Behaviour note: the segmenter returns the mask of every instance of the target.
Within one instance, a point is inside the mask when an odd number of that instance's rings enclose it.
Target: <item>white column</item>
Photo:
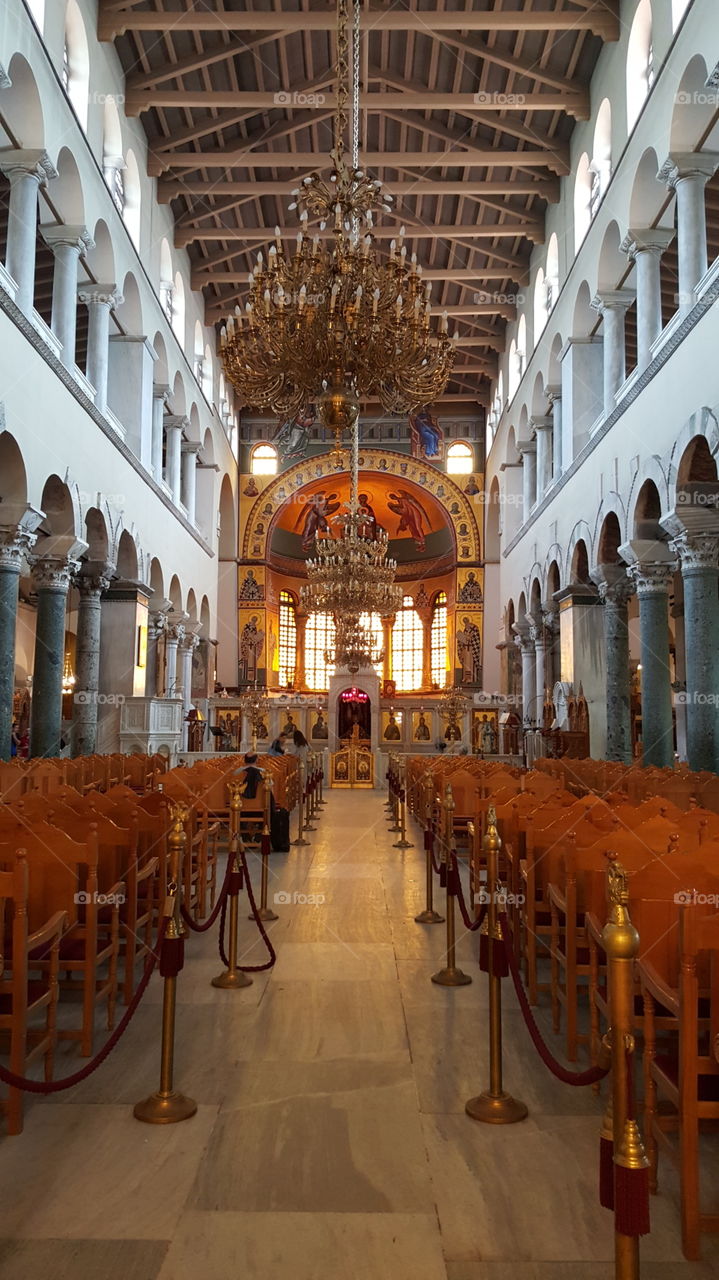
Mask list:
[[[187,514],[187,519],[191,524],[195,524],[196,514],[196,482],[197,456],[202,447],[199,442],[189,441],[183,441],[181,447],[181,498]]]
[[[523,520],[526,521],[529,517],[530,513],[536,502],[537,493],[536,474],[536,440],[517,442],[517,449],[522,456],[523,474]]]
[[[541,501],[550,486],[552,477],[552,443],[551,434],[553,427],[553,416],[538,416],[530,418],[530,423],[535,432],[536,446],[536,483],[537,503]]]
[[[166,415],[164,422],[166,437],[166,461],[165,476],[166,482],[171,491],[173,502],[179,507],[181,499],[181,451],[183,430],[189,427],[189,420],[186,416],[176,415]]]
[[[107,406],[108,365],[109,351],[109,318],[112,307],[121,303],[123,299],[115,284],[85,284],[78,288],[78,298],[87,306],[89,319],[87,348],[86,375],[95,390],[95,406],[103,414]]]
[[[184,638],[185,634],[185,628],[181,623],[168,626],[166,633],[166,653],[165,686],[164,697],[177,697],[180,691],[177,667],[177,661],[178,647]]]
[[[636,275],[637,307],[637,367],[641,371],[651,362],[651,347],[663,329],[661,291],[661,273],[660,262],[662,254],[674,238],[674,229],[650,228],[646,229],[631,229],[620,247],[634,263]]]
[[[556,483],[562,472],[562,403],[561,384],[547,386],[546,391],[552,416],[552,482]]]
[[[541,618],[530,620],[529,632],[534,644],[535,658],[535,674],[534,687],[535,695],[534,706],[529,718],[541,729],[543,722],[543,714],[546,685],[546,661],[548,637]]]
[[[527,727],[533,723],[533,716],[536,697],[536,663],[534,645],[526,627],[521,629],[515,623],[515,642],[520,651],[522,676],[522,717],[524,726]]]
[[[719,154],[715,153],[670,154],[659,172],[658,179],[675,190],[677,205],[677,225],[679,268],[679,310],[685,310],[694,305],[696,286],[706,273],[708,265],[705,195],[706,183],[719,166]]]
[[[634,300],[634,293],[629,290],[605,291],[595,296],[591,305],[601,314],[603,329],[603,377],[604,411],[606,417],[615,409],[616,395],[626,378],[625,323],[626,312]]]
[[[152,422],[152,468],[155,480],[161,484],[163,477],[164,414],[164,408],[172,389],[168,385],[160,384],[154,384],[153,389]]]
[[[15,300],[18,307],[29,317],[33,312],[34,296],[38,195],[40,184],[58,176],[45,151],[19,149],[0,156],[0,169],[10,180],[11,186],[9,202],[7,241],[5,267],[17,286]]]
[[[192,668],[193,654],[199,643],[199,637],[189,631],[184,637],[179,651],[181,662],[181,676],[183,707],[182,713],[183,723],[183,742],[188,738],[189,726],[184,724],[192,704]]]
[[[52,300],[51,329],[62,345],[61,359],[66,368],[74,368],[76,337],[78,266],[80,254],[94,247],[94,243],[86,227],[63,225],[41,227],[44,240],[52,250],[54,257],[54,267]]]

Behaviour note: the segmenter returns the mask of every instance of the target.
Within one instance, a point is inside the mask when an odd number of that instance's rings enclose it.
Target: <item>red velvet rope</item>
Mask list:
[[[457,899],[462,919],[466,929],[471,932],[478,930],[483,922],[487,911],[487,903],[481,903],[480,914],[476,919],[472,919],[467,908],[456,855],[452,850],[451,857],[451,862],[454,893]]]
[[[168,921],[164,918],[160,926],[155,950],[148,955],[143,974],[132,999],[120,1022],[96,1056],[82,1068],[68,1077],[54,1081],[34,1081],[18,1075],[0,1066],[0,1079],[6,1086],[19,1089],[25,1092],[43,1094],[51,1094],[63,1091],[84,1081],[103,1063],[123,1035],[136,1011],[148,985],[153,972],[158,961]]]
[[[193,932],[200,933],[207,932],[215,922],[222,909],[223,903],[229,891],[230,880],[232,873],[232,858],[228,859],[227,869],[220,894],[210,915],[202,924],[198,924],[192,917],[183,903],[181,905],[181,913],[183,921]]]
[[[562,1082],[574,1086],[584,1086],[596,1083],[608,1075],[610,1068],[596,1065],[579,1072],[568,1070],[555,1058],[544,1041],[533,1013],[519,973],[516,957],[512,943],[511,930],[506,913],[502,912],[499,916],[499,920],[504,940],[504,947],[518,999],[531,1038],[543,1062],[553,1075]]]
[[[261,920],[255,898],[244,848],[240,842],[238,850],[247,889],[252,914],[268,951],[269,958],[264,964],[248,966],[236,966],[240,971],[246,973],[263,972],[273,967],[276,961],[276,952]],[[224,943],[226,916],[226,899],[223,904],[219,942],[219,953],[223,964],[229,969],[230,963],[225,951]]]

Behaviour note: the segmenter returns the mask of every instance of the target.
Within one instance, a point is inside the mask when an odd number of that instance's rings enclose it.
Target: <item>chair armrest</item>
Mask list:
[[[138,885],[155,874],[159,866],[159,859],[155,856],[145,864],[140,872],[138,872],[136,880]]]
[[[56,937],[60,937],[65,931],[68,925],[68,917],[66,912],[58,911],[46,923],[27,938],[27,952],[31,951]]]
[[[603,938],[603,928],[598,919],[593,913],[587,912],[585,916],[585,922],[588,935],[598,946],[604,949]]]
[[[680,1010],[679,994],[677,990],[669,986],[653,966],[647,960],[637,960],[637,967],[642,984],[649,990],[655,1001],[678,1017]]]
[[[566,913],[566,897],[555,884],[550,883],[548,887],[548,893],[549,901],[557,907],[561,911]]]

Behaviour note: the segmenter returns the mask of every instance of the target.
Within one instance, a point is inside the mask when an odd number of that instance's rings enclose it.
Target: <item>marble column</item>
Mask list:
[[[88,333],[86,366],[85,373],[95,392],[94,403],[99,412],[104,413],[107,407],[107,395],[109,352],[109,322],[111,309],[123,301],[122,295],[118,292],[115,284],[85,284],[78,288],[78,298],[88,308]]]
[[[97,696],[99,688],[101,601],[102,594],[109,586],[115,567],[107,562],[85,562],[76,582],[79,594],[79,604],[77,618],[76,665],[76,689],[74,697],[72,751],[73,756],[91,755],[96,751],[98,710]]]
[[[388,681],[392,679],[392,637],[395,620],[396,615],[388,615],[382,617],[383,648],[384,653],[383,668],[383,680]]]
[[[43,516],[30,507],[20,523],[0,527],[0,760],[8,760],[11,754],[11,736],[13,711],[18,596],[19,580],[24,558],[34,545],[37,536],[35,531]]]
[[[628,603],[634,590],[633,583],[627,574],[626,566],[620,562],[600,565],[591,573],[592,580],[596,583],[603,606],[603,613],[606,656],[606,759],[628,764],[632,762],[631,700],[631,680],[628,617]]]
[[[537,491],[536,480],[536,444],[534,440],[517,442],[517,449],[522,456],[523,476],[523,523],[527,520],[536,502]]]
[[[677,219],[679,294],[678,301],[680,311],[692,308],[696,299],[696,286],[706,273],[708,266],[705,187],[719,165],[719,153],[696,153],[670,155],[658,173],[658,179],[664,182],[676,192]]]
[[[553,467],[552,435],[554,421],[552,416],[539,416],[530,418],[530,423],[535,432],[536,446],[536,478],[537,502],[541,502],[551,484]]]
[[[153,389],[152,420],[152,439],[151,444],[152,466],[153,475],[158,484],[163,481],[164,413],[165,406],[172,389],[168,385],[160,384],[154,384]]]
[[[535,696],[534,708],[530,718],[540,729],[543,725],[544,704],[546,693],[546,676],[547,654],[549,643],[548,635],[541,619],[530,622],[530,635],[534,643],[535,659],[535,678],[534,682]]]
[[[66,368],[73,369],[75,364],[78,288],[78,265],[81,254],[94,247],[94,243],[86,227],[64,225],[42,227],[43,239],[52,250],[54,257],[54,266],[51,321],[51,330],[62,344],[61,359]]]
[[[561,384],[548,385],[546,389],[552,416],[552,482],[556,483],[562,472],[562,405]]]
[[[15,301],[20,310],[30,317],[34,307],[34,298],[38,196],[40,184],[56,177],[57,173],[45,151],[19,149],[0,155],[0,169],[10,180],[6,257],[5,266],[16,285]]]
[[[180,690],[180,681],[177,670],[177,662],[178,648],[185,635],[185,627],[181,624],[169,624],[166,633],[165,673],[165,684],[164,697],[178,697]]]
[[[620,247],[634,263],[636,276],[637,306],[637,367],[640,371],[646,368],[651,361],[651,347],[663,329],[661,290],[661,256],[673,239],[674,229],[650,228],[646,229],[631,229]]]
[[[179,415],[166,415],[164,424],[166,433],[166,463],[165,478],[176,506],[180,506],[181,498],[182,454],[182,440],[183,432],[189,425],[189,418]]]
[[[633,291],[623,290],[606,291],[596,295],[591,306],[601,314],[603,331],[603,379],[604,413],[608,417],[615,407],[617,394],[626,379],[626,361],[625,324],[626,312],[634,300]]]
[[[187,514],[187,519],[191,524],[195,524],[196,518],[196,487],[197,457],[202,447],[200,443],[192,441],[181,441],[181,500]]]
[[[164,631],[166,620],[166,615],[158,610],[149,614],[148,621],[147,650],[145,674],[145,698],[153,698],[161,695],[161,691],[158,668],[159,664],[159,641]]]
[[[71,537],[52,537],[43,541],[43,555],[32,555],[32,578],[38,596],[34,663],[30,745],[30,756],[57,756],[60,752],[62,709],[62,682],[65,646],[66,608],[70,581],[79,564],[79,557],[86,548],[86,544]]]
[[[669,623],[669,597],[674,569],[673,562],[645,562],[637,561],[627,570],[636,585],[639,608],[640,640],[641,653],[642,765],[673,766],[674,758]]]
[[[295,611],[296,641],[295,671],[294,680],[295,689],[300,692],[304,691],[306,686],[305,649],[306,628],[309,614],[299,606]]]
[[[719,669],[716,662],[719,649],[719,531],[684,533],[671,541],[670,546],[680,559],[684,593],[684,620],[686,675],[686,722],[688,763],[691,769],[716,771],[719,766]]]
[[[522,716],[524,727],[534,724],[533,715],[536,699],[536,663],[534,645],[533,641],[528,631],[516,630],[516,637],[515,642],[520,652],[521,658],[522,686]]]
[[[183,742],[186,742],[189,726],[184,724],[189,711],[192,705],[192,668],[193,654],[199,643],[199,638],[192,630],[187,630],[182,639],[179,651],[180,659],[180,669],[181,691],[183,703],[182,713],[183,723]]]

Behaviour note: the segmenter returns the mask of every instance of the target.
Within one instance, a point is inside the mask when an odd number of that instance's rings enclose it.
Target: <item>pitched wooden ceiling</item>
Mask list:
[[[436,281],[432,297],[437,311],[447,310],[461,337],[447,401],[485,401],[516,294],[527,286],[527,266],[532,245],[543,241],[546,204],[559,200],[559,178],[569,172],[568,142],[575,120],[589,118],[589,81],[603,41],[619,38],[618,0],[481,0],[481,7],[469,0],[362,0],[360,158],[395,194],[394,213],[384,216],[376,234],[383,243],[405,223],[409,253],[415,250],[428,278]],[[280,226],[289,239],[297,233],[296,215],[287,211],[291,190],[311,169],[328,165],[333,107],[335,5],[327,0],[99,0],[99,38],[114,41],[127,76],[125,111],[142,119],[149,142],[149,172],[158,178],[159,201],[171,203],[176,223],[176,246],[187,246],[193,262],[193,284],[205,292],[208,323],[216,323],[243,296],[255,254]]]

